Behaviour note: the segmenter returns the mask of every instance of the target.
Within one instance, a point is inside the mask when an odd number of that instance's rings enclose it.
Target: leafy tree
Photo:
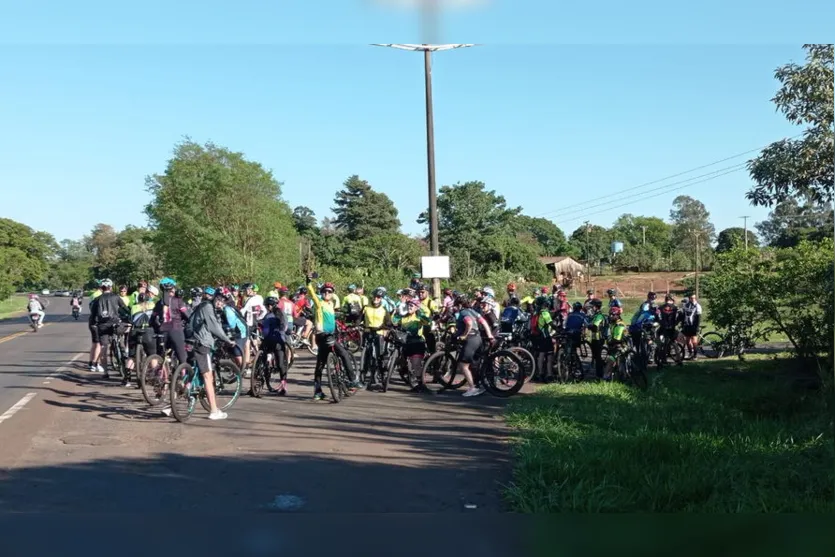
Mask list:
[[[586,225],[584,224],[573,231],[570,237],[570,242],[578,251],[582,260],[587,261],[594,266],[598,266],[604,261],[608,261],[611,256],[612,233],[603,227],[598,225]]]
[[[299,235],[309,237],[318,232],[317,222],[314,211],[307,207],[303,206],[297,206],[293,211],[293,218],[296,230]]]
[[[13,293],[16,289],[26,287],[35,287],[43,283],[47,277],[49,266],[49,261],[53,258],[58,246],[54,239],[51,235],[41,232],[37,232],[24,224],[5,218],[0,218],[0,299],[4,299]]]
[[[796,199],[789,198],[776,204],[766,220],[755,225],[755,227],[762,237],[765,244],[774,247],[794,247],[803,240],[818,241],[832,236],[833,224],[833,211],[831,207],[807,203],[800,205]]]
[[[128,226],[118,234],[116,245],[116,261],[111,270],[111,278],[119,284],[128,284],[132,285],[143,279],[147,280],[161,277],[163,273],[162,268],[162,262],[155,250],[153,240],[154,233],[146,228]]]
[[[52,289],[66,288],[73,289],[82,288],[88,285],[93,277],[94,258],[92,253],[87,249],[83,241],[65,240],[61,241],[56,260],[51,263],[47,281],[47,286]]]
[[[83,239],[85,245],[88,251],[93,254],[94,259],[93,268],[95,276],[101,279],[106,278],[110,275],[117,261],[117,248],[118,234],[114,227],[107,224],[100,223],[95,225],[90,234]]]
[[[833,162],[835,158],[835,150],[833,120],[833,44],[808,44],[803,46],[806,51],[806,64],[789,63],[777,69],[774,76],[782,85],[772,101],[792,124],[807,126],[801,139],[786,139],[773,143],[762,151],[759,156],[748,163],[749,174],[756,184],[746,195],[754,205],[771,206],[793,196],[816,203],[830,204],[833,198]]]
[[[641,272],[648,272],[660,267],[662,258],[661,252],[653,245],[648,244],[646,245],[639,244],[637,245],[627,244],[624,248],[623,252],[617,255],[615,259],[616,266],[620,269]]]
[[[672,241],[674,246],[684,252],[690,259],[691,263],[690,268],[695,267],[696,246],[698,241],[700,267],[707,268],[712,260],[712,251],[711,244],[715,238],[715,228],[709,219],[710,215],[703,203],[691,197],[682,195],[676,197],[673,202],[673,207],[670,213],[672,224]]]
[[[417,240],[398,232],[389,232],[368,236],[350,243],[341,262],[343,266],[364,269],[370,271],[409,270],[413,272],[420,269],[420,256],[427,254],[422,244]]]
[[[539,254],[543,256],[550,256],[565,255],[569,248],[564,232],[558,226],[548,219],[531,217],[524,215],[519,215],[515,221],[515,227],[517,231],[527,233],[532,236],[539,247]]]
[[[281,199],[281,187],[274,177],[258,163],[245,159],[243,154],[209,143],[202,145],[187,140],[177,145],[164,173],[146,178],[146,186],[153,199],[145,209],[154,232],[153,242],[164,263],[165,270],[186,284],[229,282],[288,280],[299,275],[298,240],[290,207]]]
[[[668,223],[657,217],[636,216],[631,214],[623,214],[613,223],[612,230],[616,240],[621,241],[630,246],[644,245],[644,235],[646,239],[646,245],[651,246],[660,251],[666,251],[670,245],[672,228]]]
[[[729,251],[736,248],[745,248],[745,229],[741,227],[731,227],[721,231],[718,236],[716,249],[716,253],[721,253]],[[756,236],[752,231],[747,230],[748,244],[748,248],[754,248],[759,247],[759,242]]]
[[[338,192],[334,200],[336,206],[332,209],[336,217],[333,221],[337,229],[343,231],[349,240],[355,240],[372,235],[399,231],[400,223],[397,210],[389,197],[383,193],[373,190],[367,181],[360,179],[358,175],[353,175],[344,182],[344,189]]]

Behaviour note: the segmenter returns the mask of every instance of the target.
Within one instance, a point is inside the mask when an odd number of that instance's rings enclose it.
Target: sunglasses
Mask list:
[[[331,295],[334,291],[330,289],[326,289],[322,291],[324,292],[322,293],[331,293]]]

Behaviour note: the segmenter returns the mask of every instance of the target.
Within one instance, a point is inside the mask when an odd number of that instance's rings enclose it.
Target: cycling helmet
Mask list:
[[[649,299],[654,300],[656,297],[656,293],[652,291],[649,291],[647,295],[647,299]]]
[[[113,281],[109,279],[103,279],[101,282],[101,287],[104,288],[112,288],[113,284]]]
[[[276,307],[278,303],[278,299],[272,296],[268,296],[264,301],[265,307],[269,309]]]
[[[590,289],[588,290],[587,290],[586,294],[588,295],[592,295],[594,294],[594,290]]]
[[[246,291],[247,290],[255,288],[253,287],[255,286],[251,283],[245,283],[241,285],[240,290]]]
[[[548,289],[546,286],[542,286],[539,292],[539,293],[543,295],[547,295],[548,293]]]
[[[453,290],[449,288],[445,288],[443,291],[443,295],[446,296],[450,296],[453,294]]]
[[[305,286],[299,286],[296,291],[298,294],[305,293],[307,292],[307,287]]]
[[[355,292],[357,287],[356,286],[355,284],[349,284],[347,287],[347,291],[350,292]]]
[[[31,300],[36,299],[38,298],[37,294],[32,293],[32,294],[29,295],[29,299]]]
[[[282,286],[278,287],[278,293],[281,295],[285,295],[289,293],[289,289],[285,286]]]
[[[176,285],[176,281],[175,281],[169,277],[164,277],[160,282],[160,287],[164,290],[168,290],[174,288]],[[112,287],[112,282],[107,279],[106,278],[106,282],[111,282]],[[105,280],[102,284],[104,285]]]
[[[330,290],[332,294],[335,290],[333,283],[327,282],[320,287],[320,291],[324,293],[326,290]]]
[[[215,292],[215,296],[225,300],[233,296],[231,292],[228,288],[224,287],[219,287]]]
[[[255,293],[258,293],[259,291],[259,286],[255,283],[253,283],[252,288]]]
[[[203,289],[199,287],[194,287],[190,289],[190,293],[192,297],[193,298],[197,298],[203,295]]]
[[[427,285],[422,283],[418,285],[417,286],[417,292],[428,292],[428,287],[426,286]]]
[[[559,291],[557,294],[557,298],[561,300],[565,300],[567,297],[565,291]]]
[[[375,297],[384,298],[386,293],[384,288],[380,287],[379,287],[373,291],[372,295]]]
[[[599,299],[595,299],[597,298],[593,299],[592,299],[590,303],[591,305],[592,306],[598,309],[600,309],[602,306],[602,301]]]
[[[495,296],[495,292],[492,287],[487,286],[482,288],[482,293],[485,295],[491,297],[489,298],[494,298]]]
[[[548,301],[548,297],[541,295],[535,299],[535,303],[536,305],[541,307],[547,305]]]
[[[174,292],[175,297],[183,298],[184,292],[182,288],[176,288]]]
[[[277,281],[273,283],[273,287],[276,289],[281,289],[283,285],[279,282]]]
[[[577,312],[578,311],[582,311],[583,309],[583,304],[579,302],[575,302],[572,306],[573,311]]]
[[[202,290],[204,294],[211,297],[216,295],[216,291],[213,287],[209,286]]]
[[[156,287],[152,285],[148,285],[147,290],[147,291],[155,297],[159,295],[159,289]]]
[[[622,308],[616,306],[611,308],[610,309],[610,316],[614,316],[619,317],[622,315]]]
[[[385,287],[381,286],[377,288],[377,290],[382,292],[384,297],[387,293],[387,289]]]
[[[240,286],[236,284],[234,284],[230,286],[230,290],[233,291],[238,291],[240,290]]]
[[[608,289],[606,293],[610,296],[614,296],[616,295],[616,291],[613,289]]]
[[[508,283],[506,288],[508,292],[512,292],[516,291],[516,284],[512,282]]]
[[[409,296],[410,297],[414,297],[415,295],[415,291],[411,288],[406,288],[402,290],[401,295]]]

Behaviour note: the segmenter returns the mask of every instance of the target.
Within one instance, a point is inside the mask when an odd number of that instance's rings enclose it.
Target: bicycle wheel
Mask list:
[[[517,393],[522,388],[525,378],[522,360],[509,350],[501,350],[488,355],[486,361],[481,368],[483,376],[481,380],[488,392],[495,396],[505,398]]]
[[[369,368],[372,364],[373,360],[373,348],[370,344],[363,347],[360,362],[360,366],[358,369],[359,379],[362,384],[369,384]]]
[[[340,369],[341,367],[341,363],[335,353],[332,350],[328,356],[325,370],[329,389],[331,393],[334,403],[339,403],[343,397],[343,390],[340,385],[341,377]]]
[[[452,390],[458,389],[466,383],[466,377],[462,374],[458,375],[458,366],[457,357],[454,353],[444,352],[437,352],[428,358],[424,364],[424,374],[430,373],[435,381],[443,387],[443,391],[447,389]]]
[[[241,370],[234,361],[227,359],[223,359],[215,363],[212,375],[217,406],[219,410],[224,411],[232,407],[239,397],[242,391],[243,380]],[[212,411],[204,389],[201,393],[200,400],[202,406],[208,412]]]
[[[289,371],[293,364],[295,360],[295,349],[289,344],[285,344],[285,353],[286,367],[288,371]]]
[[[163,403],[166,399],[168,384],[168,370],[161,356],[155,354],[146,358],[138,374],[138,381],[143,397],[148,404],[153,407],[158,406]]]
[[[684,349],[682,345],[677,342],[670,342],[669,349],[668,358],[672,360],[676,365],[683,365],[684,357]]]
[[[700,337],[698,345],[699,352],[706,357],[713,359],[714,358],[721,358],[724,354],[724,337],[720,334],[716,332],[709,332]]]
[[[536,361],[531,352],[521,347],[516,346],[508,349],[513,353],[522,361],[526,381],[531,379],[534,375],[536,371]]]
[[[254,365],[250,378],[250,389],[249,393],[251,397],[260,398],[265,387],[266,381],[265,371],[267,366],[267,353],[261,352]]]
[[[124,379],[125,375],[125,364],[122,358],[121,349],[117,340],[112,340],[110,347],[110,365],[113,369],[113,370],[118,372],[120,376]]]
[[[587,340],[583,339],[579,343],[577,352],[581,360],[590,360],[592,352],[591,351],[591,345]]]
[[[399,366],[400,354],[401,352],[399,348],[394,348],[389,358],[382,384],[382,391],[387,392],[389,384],[395,368]]]
[[[139,342],[137,342],[135,353],[135,357],[133,359],[133,370],[138,384],[138,380],[139,372],[144,362],[145,357],[143,345]]]
[[[189,364],[183,363],[176,368],[169,390],[171,411],[173,415],[178,422],[185,423],[192,416],[197,398],[196,393],[196,389],[192,382],[194,378],[194,370]]]

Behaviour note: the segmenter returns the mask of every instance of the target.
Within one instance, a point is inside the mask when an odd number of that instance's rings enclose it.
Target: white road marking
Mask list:
[[[46,378],[50,379],[58,376],[64,372],[69,370],[73,363],[77,361],[81,357],[86,354],[83,352],[79,352],[81,353],[76,354],[73,358],[59,368],[53,373]],[[43,382],[48,384],[48,381]]]
[[[4,414],[0,415],[0,424],[9,419],[13,416],[27,404],[31,399],[35,397],[37,393],[28,393],[19,401],[8,410]]]

